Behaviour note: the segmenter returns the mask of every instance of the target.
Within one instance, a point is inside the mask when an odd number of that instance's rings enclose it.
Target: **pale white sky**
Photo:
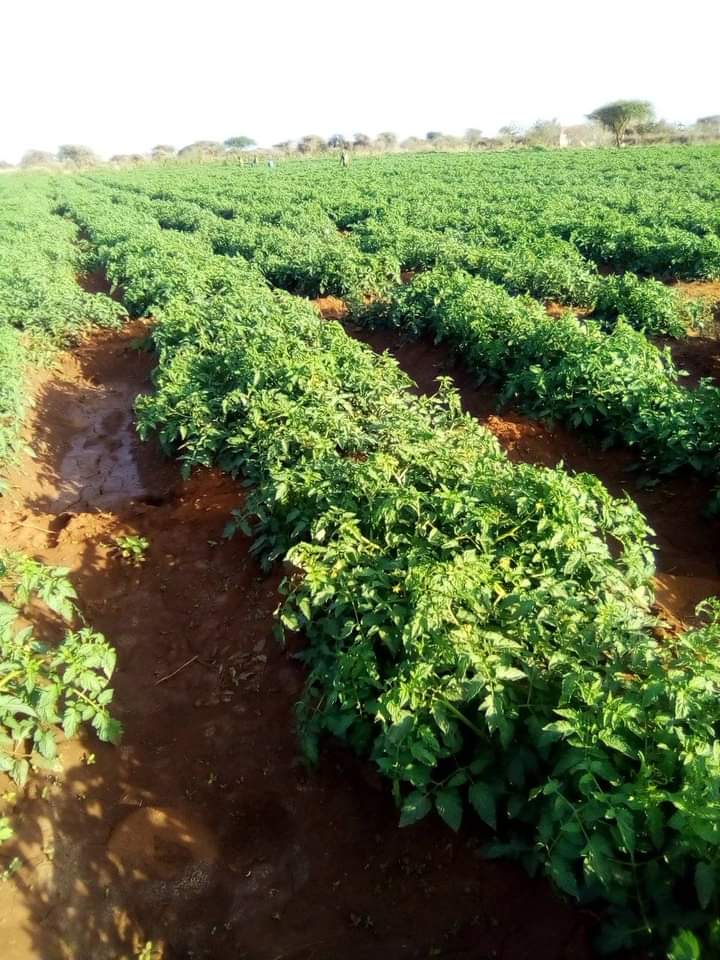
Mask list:
[[[554,0],[212,0],[4,0],[0,22],[0,78],[3,108],[0,123],[0,158],[15,162],[27,147],[55,150],[59,143],[84,143],[106,156],[119,152],[145,152],[158,142],[181,146],[198,139],[218,139],[245,133],[264,145],[308,134],[396,131],[401,137],[433,130],[457,134],[472,126],[491,134],[509,121],[524,125],[556,115],[563,123],[581,122],[585,113],[611,99],[637,97],[654,101],[659,116],[686,122],[720,111],[718,52],[720,1],[712,0]]]

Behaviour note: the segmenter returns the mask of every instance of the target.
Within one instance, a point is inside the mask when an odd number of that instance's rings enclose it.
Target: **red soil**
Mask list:
[[[341,321],[348,316],[349,310],[345,301],[340,298],[333,296],[328,296],[320,298],[316,298],[313,303],[326,319]]]
[[[656,341],[659,345],[668,346],[672,354],[675,364],[690,375],[682,381],[689,386],[695,386],[701,378],[710,378],[720,384],[720,314],[720,281],[696,281],[688,282],[680,281],[671,285],[687,298],[706,300],[712,308],[713,319],[709,329],[705,330],[701,336],[691,336],[684,340],[674,340],[670,338],[663,338]]]
[[[670,338],[652,338],[656,345],[669,348],[675,365],[681,370],[685,371],[687,375],[681,378],[680,382],[688,387],[695,387],[702,378],[708,378],[720,385],[720,340],[714,337],[696,336],[691,336],[682,340]]]
[[[147,939],[162,947],[164,960],[367,960],[401,958],[587,960],[593,917],[563,904],[544,882],[531,881],[518,866],[480,859],[476,826],[456,836],[435,819],[401,831],[386,785],[345,749],[328,744],[318,770],[306,770],[298,755],[293,709],[303,684],[303,669],[271,636],[280,571],[265,577],[249,555],[246,537],[222,541],[223,525],[242,498],[241,487],[220,474],[205,472],[184,483],[152,444],[139,445],[130,418],[132,398],[147,387],[152,358],[131,348],[147,328],[135,323],[120,333],[100,333],[63,358],[55,374],[38,378],[36,406],[28,430],[36,451],[14,472],[14,494],[1,502],[0,541],[70,569],[88,620],[116,643],[119,655],[114,709],[127,728],[121,748],[98,744],[92,737],[62,745],[63,773],[36,776],[17,801],[9,783],[0,779],[0,815],[11,814],[18,836],[0,852],[0,868],[17,853],[23,865],[0,889],[0,938],[3,960],[129,960]],[[137,569],[113,557],[111,538],[132,531],[151,540],[146,563]],[[518,420],[501,420],[516,457],[542,447],[542,428]]]
[[[575,316],[584,317],[592,313],[592,309],[566,305],[555,301],[548,301],[544,306],[548,315],[556,318],[568,311],[572,312]]]

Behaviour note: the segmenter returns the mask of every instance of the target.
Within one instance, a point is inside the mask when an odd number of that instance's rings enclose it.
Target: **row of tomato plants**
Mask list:
[[[276,171],[216,165],[211,169],[184,165],[140,168],[117,174],[99,174],[96,179],[138,189],[157,197],[196,200],[200,198],[223,216],[234,201],[252,216],[258,209],[272,207],[273,213],[286,216],[313,203],[327,211],[338,225],[345,228],[391,210],[398,213],[402,222],[421,227],[474,229],[483,224],[494,236],[503,234],[516,238],[553,234],[592,221],[622,217],[624,227],[660,229],[658,244],[668,244],[661,230],[674,227],[685,239],[711,240],[720,234],[720,216],[717,208],[720,149],[713,147],[689,150],[682,148],[636,150],[630,155],[597,151],[574,151],[537,155],[528,152],[482,155],[389,157],[359,160],[339,176],[334,163],[284,164]],[[643,241],[641,252],[647,252],[648,240]]]
[[[401,269],[434,265],[451,254],[457,265],[471,268],[517,292],[589,307],[596,299],[605,319],[623,312],[632,324],[657,333],[680,333],[688,318],[684,302],[659,284],[638,283],[632,273],[627,279],[633,293],[599,278],[595,262],[626,272],[630,270],[667,277],[710,278],[720,275],[720,222],[717,215],[717,175],[720,151],[643,151],[628,164],[620,157],[590,153],[535,157],[529,154],[486,157],[416,157],[359,162],[343,175],[325,164],[289,165],[277,171],[242,171],[220,167],[207,171],[165,168],[96,175],[96,181],[148,195],[168,205],[169,216],[185,222],[184,229],[197,229],[199,214],[190,208],[197,203],[230,220],[219,239],[251,251],[256,235],[258,256],[276,258],[287,244],[292,260],[297,254],[297,233],[328,248],[327,260],[340,257],[334,226],[349,230],[345,242],[399,261]],[[343,279],[349,286],[353,278],[350,269]],[[289,281],[308,283],[302,275]],[[340,285],[329,292],[345,293]]]
[[[641,334],[620,320],[609,335],[594,320],[581,320],[568,311],[558,318],[548,316],[540,306],[529,299],[510,296],[502,287],[462,271],[438,268],[417,276],[385,302],[375,304],[365,312],[368,322],[386,322],[414,336],[430,330],[438,340],[448,341],[480,380],[487,378],[501,385],[501,402],[514,401],[535,416],[593,430],[608,445],[621,442],[637,449],[654,473],[664,475],[688,467],[713,478],[720,474],[720,388],[705,379],[694,390],[682,387],[668,351],[656,348]]]
[[[222,201],[199,190],[193,201],[165,194],[152,198],[120,179],[110,181],[129,203],[148,209],[163,226],[209,237],[217,253],[241,255],[255,263],[273,285],[308,296],[332,295],[358,297],[387,289],[406,270],[428,269],[439,264],[459,267],[503,285],[512,294],[528,294],[542,301],[554,301],[590,309],[606,328],[612,328],[619,315],[636,328],[654,334],[685,337],[689,327],[700,328],[711,319],[706,301],[687,298],[659,281],[629,273],[601,278],[594,263],[582,256],[571,242],[551,234],[510,240],[486,223],[460,229],[438,224],[433,228],[410,224],[396,211],[382,208],[353,226],[345,238],[339,234],[327,211],[317,201],[289,211],[276,210],[277,197],[268,196],[249,209],[247,204],[224,196]]]
[[[455,830],[470,809],[497,835],[490,853],[518,857],[530,871],[545,873],[572,898],[608,905],[605,944],[612,949],[647,937],[668,941],[684,923],[711,937],[720,900],[720,699],[720,620],[710,605],[708,625],[680,636],[663,634],[650,612],[652,560],[645,521],[630,499],[613,499],[596,478],[509,462],[491,435],[461,411],[457,394],[447,382],[436,398],[418,399],[392,359],[377,356],[297,298],[269,288],[259,271],[240,257],[218,258],[200,237],[162,229],[149,215],[111,202],[106,194],[65,182],[63,209],[87,230],[101,262],[132,303],[154,313],[158,362],[153,393],[138,400],[139,429],[181,457],[186,467],[215,464],[246,479],[250,491],[233,524],[254,536],[254,549],[266,565],[283,558],[293,564],[280,617],[285,629],[305,633],[308,680],[299,713],[304,746],[311,757],[326,732],[343,739],[374,762],[389,781],[406,825],[434,810]]]
[[[2,374],[0,385],[0,469],[11,461],[17,453],[23,416],[27,406],[25,375],[28,365],[92,324],[118,322],[120,308],[106,297],[87,294],[77,284],[76,276],[82,269],[82,258],[76,243],[77,228],[53,214],[49,179],[41,177],[30,180],[7,177],[0,182],[0,367]]]
[[[109,643],[87,625],[78,608],[76,595],[64,568],[54,568],[16,552],[11,542],[0,542],[0,770],[22,787],[32,769],[57,769],[58,726],[68,738],[87,724],[104,740],[117,740],[121,728],[108,711],[114,693],[109,683],[115,666],[115,653]],[[6,177],[0,183],[0,469],[9,465],[19,453],[22,424],[30,402],[27,376],[31,366],[49,361],[57,347],[68,344],[91,324],[118,324],[122,309],[105,296],[88,294],[78,286],[77,275],[85,266],[77,241],[77,227],[54,214],[50,179],[42,177],[24,178]],[[38,617],[37,602],[51,610],[63,627],[60,641],[51,643],[44,617]],[[12,834],[7,819],[0,817],[0,842]]]
[[[702,329],[712,318],[707,301],[682,295],[677,290],[650,277],[640,277],[629,271],[618,275],[600,276],[596,266],[581,255],[570,241],[552,236],[535,237],[504,244],[481,230],[454,236],[441,231],[433,231],[404,224],[395,217],[363,221],[352,234],[363,251],[393,255],[405,270],[418,271],[440,266],[459,268],[500,285],[513,295],[526,294],[544,302],[553,301],[586,309],[607,329],[612,329],[620,316],[635,329],[651,334],[682,338],[692,329]]]
[[[708,382],[691,391],[681,386],[668,354],[658,350],[622,319],[608,332],[602,320],[580,320],[569,313],[559,319],[548,317],[538,304],[511,296],[495,284],[452,268],[460,261],[476,271],[483,258],[477,249],[442,240],[432,245],[431,234],[420,235],[431,242],[432,255],[415,265],[430,266],[434,258],[444,265],[423,274],[407,286],[395,286],[390,302],[375,304],[366,314],[374,319],[385,313],[396,326],[416,334],[431,328],[439,339],[448,339],[478,376],[503,382],[503,398],[516,400],[535,416],[563,421],[574,428],[598,428],[607,444],[622,442],[637,448],[656,476],[688,466],[714,478],[720,471],[720,392]],[[333,256],[325,239],[314,245],[302,232],[255,222],[225,221],[190,201],[155,199],[124,190],[114,194],[100,188],[96,194],[165,227],[189,233],[197,240],[209,242],[215,252],[246,256],[272,284],[294,288],[298,282],[313,287],[321,273],[340,292],[372,289],[372,279],[393,274],[381,243],[361,263],[335,235],[332,240]],[[665,306],[669,321],[678,323],[674,292],[655,281],[627,276],[602,278],[602,290],[616,292],[599,311],[606,314],[621,300],[635,317],[648,317],[647,305],[659,304],[648,316],[657,320]],[[534,257],[537,268],[547,276],[572,270],[572,257]],[[317,222],[317,211],[304,214],[310,224]]]

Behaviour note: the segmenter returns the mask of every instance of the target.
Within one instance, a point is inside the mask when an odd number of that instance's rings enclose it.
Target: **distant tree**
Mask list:
[[[337,133],[332,135],[328,139],[327,144],[330,148],[337,149],[348,149],[351,145],[350,141],[343,135]]]
[[[516,123],[512,123],[503,126],[498,130],[499,135],[503,140],[516,141],[521,139],[523,135],[522,129]]]
[[[620,100],[605,105],[596,109],[587,115],[588,119],[599,123],[614,134],[616,147],[620,147],[626,133],[631,125],[640,125],[652,122],[654,118],[654,112],[652,104],[648,101],[634,100]]]
[[[379,133],[376,139],[377,143],[384,149],[391,149],[397,146],[398,140],[397,134],[390,131],[386,131]]]
[[[466,145],[464,139],[448,134],[444,134],[430,141],[434,148],[442,150],[449,150],[462,148]]]
[[[411,136],[402,141],[400,145],[402,149],[408,150],[427,149],[427,140],[419,138],[420,137]]]
[[[144,162],[146,158],[141,154],[134,153],[136,154],[123,154],[113,155],[108,162],[119,165],[138,164]]]
[[[12,169],[13,165],[10,163],[6,161],[0,160],[0,169],[5,170]]]
[[[538,120],[525,132],[525,138],[530,145],[535,146],[559,146],[562,132],[562,127],[556,118],[550,120]]]
[[[160,144],[153,147],[151,154],[152,158],[156,160],[166,159],[175,156],[176,150],[174,146],[165,144]]]
[[[315,153],[321,151],[326,145],[324,140],[319,135],[304,135],[299,141],[297,145],[297,149],[300,153],[307,154]]]
[[[72,144],[65,144],[58,147],[57,158],[62,162],[73,164],[78,167],[87,166],[92,166],[98,162],[98,158],[92,149],[84,145]]]
[[[439,140],[443,138],[442,132],[438,131],[429,131],[426,135],[426,141],[434,141]]]
[[[371,146],[372,142],[371,137],[364,133],[354,133],[353,145],[357,148],[366,148]]]
[[[471,147],[476,147],[483,141],[482,130],[475,128],[469,128],[465,131],[464,138],[465,142]]]
[[[20,166],[25,169],[39,167],[56,166],[57,162],[57,156],[51,153],[41,150],[31,149],[24,154],[20,162]]]
[[[291,150],[293,146],[293,142],[290,140],[288,140],[273,144],[273,148],[280,151],[287,152]]]
[[[256,145],[256,141],[249,137],[242,135],[228,138],[224,142],[224,146],[232,148],[245,149]]]
[[[697,119],[694,132],[704,139],[709,138],[713,139],[720,138],[720,115],[710,115]]]
[[[185,159],[196,160],[212,159],[220,157],[225,154],[225,149],[222,143],[214,141],[208,141],[204,140],[194,142],[182,148],[178,153],[178,157]]]

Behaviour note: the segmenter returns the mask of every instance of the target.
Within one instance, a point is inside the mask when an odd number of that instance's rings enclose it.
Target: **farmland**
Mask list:
[[[405,953],[399,942],[424,910],[417,887],[388,873],[373,891],[350,886],[363,905],[355,910],[331,872],[286,895],[275,848],[267,887],[279,906],[255,911],[247,957],[373,956],[477,956],[480,947],[506,955],[589,956],[591,950],[714,950],[720,904],[720,772],[718,512],[720,508],[720,394],[715,305],[720,298],[720,148],[662,148],[621,151],[566,151],[367,158],[342,169],[332,161],[289,162],[277,168],[167,164],[66,176],[7,176],[0,185],[0,450],[8,503],[0,547],[71,569],[82,599],[119,653],[115,700],[103,694],[111,672],[104,647],[89,648],[80,692],[96,705],[83,714],[73,687],[60,707],[40,713],[28,764],[3,767],[19,786],[56,753],[51,728],[90,722],[102,740],[117,741],[116,711],[137,754],[122,759],[122,789],[168,810],[173,748],[145,727],[178,731],[190,762],[211,755],[200,786],[189,784],[183,802],[209,802],[215,818],[261,794],[259,780],[276,777],[275,817],[301,817],[353,871],[367,854],[322,833],[329,821],[300,800],[290,811],[279,792],[320,790],[329,809],[361,836],[363,808],[374,809],[380,850],[425,850],[442,929],[422,925]],[[142,934],[164,943],[167,956],[235,956],[240,944],[222,897],[214,897],[212,944],[192,921],[183,939],[183,901],[175,900],[161,927],[142,917]],[[14,695],[0,718],[16,743],[35,734],[11,726],[39,704],[24,683],[15,634],[0,662],[0,680]],[[313,898],[336,896],[352,919],[346,932],[314,923],[308,947],[286,917]],[[510,887],[536,911],[524,942],[493,897],[476,892],[483,876]],[[119,535],[146,537],[148,556],[124,565],[106,544]],[[217,860],[216,842],[183,810],[205,862]],[[381,904],[396,895],[406,931],[394,929]],[[105,887],[108,868],[92,860],[83,883]],[[85,740],[106,772],[117,748]],[[296,783],[292,743],[311,766]],[[553,912],[565,941],[542,940]],[[572,904],[591,916],[578,942]],[[237,768],[232,743],[259,757]],[[126,843],[118,860],[127,875],[137,866]],[[436,863],[445,844],[456,844],[448,870]],[[209,668],[218,690],[187,678]],[[111,808],[108,773],[93,785]],[[37,372],[60,356],[60,374]],[[250,845],[263,835],[251,816]],[[328,757],[346,774],[331,780]],[[233,897],[241,879],[217,888]],[[232,870],[256,869],[238,855]],[[524,873],[490,858],[518,861]]]

